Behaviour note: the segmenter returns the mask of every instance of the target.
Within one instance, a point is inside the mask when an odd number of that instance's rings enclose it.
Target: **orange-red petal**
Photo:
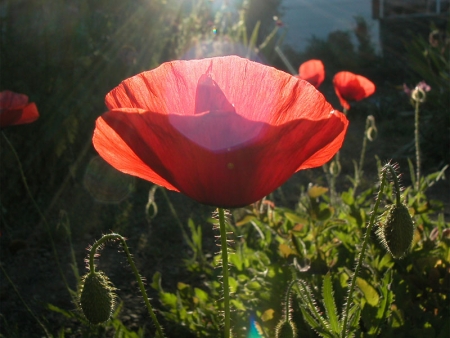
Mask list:
[[[320,93],[309,84],[281,71],[238,57],[217,58],[189,61],[174,61],[126,80],[106,96],[106,102],[111,110],[98,118],[93,140],[94,146],[102,157],[117,169],[182,193],[202,203],[224,207],[239,207],[257,201],[281,185],[296,171],[319,166],[330,160],[342,145],[348,122],[343,114],[333,110]]]
[[[368,79],[363,76],[352,73],[347,71],[343,71],[336,74],[333,79],[333,83],[336,94],[338,97],[342,106],[346,109],[350,109],[349,101],[359,101],[363,99],[368,97],[374,93],[376,88],[374,83]]]
[[[323,64],[321,60],[311,59],[301,64],[299,68],[299,78],[307,81],[317,88],[318,88],[325,78],[325,69]]]

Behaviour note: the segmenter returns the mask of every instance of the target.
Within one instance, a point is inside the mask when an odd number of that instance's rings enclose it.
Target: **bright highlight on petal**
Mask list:
[[[375,84],[368,79],[360,75],[345,71],[343,71],[338,73],[334,76],[333,83],[335,91],[338,97],[343,108],[347,110],[350,109],[350,105],[348,101],[359,101],[363,99],[368,97],[374,93],[376,88]]]
[[[321,60],[312,59],[301,64],[299,68],[299,78],[307,81],[317,88],[318,88],[325,78],[325,69],[323,64]]]
[[[107,95],[106,102],[110,110],[97,119],[93,140],[94,147],[105,160],[118,170],[144,179],[182,193],[202,203],[222,207],[238,207],[247,205],[261,199],[286,181],[298,170],[320,166],[331,159],[341,146],[347,129],[348,121],[342,113],[334,112],[331,106],[313,86],[290,75],[267,66],[234,56],[207,59],[168,62],[153,70],[139,74],[124,81]]]
[[[2,128],[14,125],[24,124],[33,122],[38,119],[39,115],[36,105],[33,103],[28,103],[28,98],[26,95],[12,92],[13,91],[4,91],[0,93],[0,128]]]

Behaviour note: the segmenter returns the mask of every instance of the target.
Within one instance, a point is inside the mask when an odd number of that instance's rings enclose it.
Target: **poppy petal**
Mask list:
[[[374,83],[368,79],[360,75],[345,71],[343,71],[336,74],[333,79],[333,83],[335,91],[339,99],[342,106],[346,109],[350,109],[350,105],[348,101],[359,101],[363,99],[368,97],[374,93],[376,88]]]
[[[321,60],[312,59],[305,62],[300,65],[299,69],[299,73],[298,78],[305,80],[312,84],[316,88],[318,88],[325,78],[325,69],[323,64]]]
[[[335,112],[319,92],[310,84],[270,67],[236,57],[217,58],[188,61],[174,61],[124,81],[106,96],[107,106],[115,108],[98,118],[93,140],[94,146],[101,156],[117,169],[180,192],[202,203],[224,207],[239,207],[255,202],[281,185],[296,171],[322,165],[334,155],[342,145],[348,122],[343,113]]]
[[[0,128],[9,126],[14,125],[24,124],[33,122],[38,119],[39,115],[36,105],[33,103],[28,103],[28,98],[25,94],[20,94],[9,91],[4,91],[0,93]]]
[[[122,109],[123,115],[117,114],[113,111],[108,115],[117,116],[116,121],[108,123],[102,118],[97,119],[93,137],[93,144],[95,148],[103,158],[116,169],[125,173],[139,177],[165,187],[170,190],[180,191],[172,186],[165,180],[148,167],[144,160],[137,156],[136,153],[140,153],[139,150],[131,149],[129,145],[124,141],[125,136],[122,138],[116,130],[128,130],[131,137],[134,132],[131,126],[128,125],[124,114],[137,112],[139,114],[140,109],[130,109],[126,110]],[[144,147],[147,146],[144,143],[136,145]],[[145,153],[145,149],[141,153]]]
[[[248,144],[218,150],[208,148],[186,137],[174,127],[170,116],[155,113],[129,110],[125,111],[114,110],[107,113],[98,119],[94,139],[94,146],[101,156],[117,169],[153,182],[169,189],[179,191],[202,203],[226,207],[237,207],[246,205],[260,199],[281,185],[296,171],[321,165],[331,159],[341,146],[348,122],[341,113],[331,114],[329,119],[317,121],[303,120],[295,120],[280,126],[265,125],[258,127],[265,132],[261,133]],[[201,120],[202,116],[176,116],[180,119],[184,119],[186,124],[194,124],[192,120]],[[219,116],[220,122],[224,122],[223,116]],[[216,133],[219,124],[211,132]],[[219,134],[225,134],[219,130]]]

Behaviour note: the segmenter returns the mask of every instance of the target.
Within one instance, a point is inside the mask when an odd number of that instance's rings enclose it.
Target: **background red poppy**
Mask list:
[[[330,160],[342,145],[348,122],[344,115],[336,111],[313,86],[290,75],[267,66],[234,56],[217,58],[166,63],[153,70],[142,73],[124,81],[106,96],[106,104],[112,110],[97,119],[93,140],[94,146],[102,157],[118,170],[150,181],[172,190],[179,191],[202,203],[224,207],[235,207],[247,205],[260,199],[281,185],[296,171],[319,166]]]
[[[38,119],[39,115],[36,105],[33,103],[28,103],[28,96],[10,91],[2,91],[0,94],[0,129],[8,126],[15,125],[24,124],[33,122]]]
[[[359,101],[363,99],[368,97],[374,93],[376,88],[374,83],[368,79],[363,76],[352,73],[347,71],[343,71],[336,74],[333,79],[333,83],[335,91],[344,109],[350,109],[350,105],[348,101]]]
[[[314,86],[318,88],[325,78],[325,69],[323,64],[321,60],[312,59],[305,62],[300,65],[299,69],[299,73],[298,77],[309,82]]]

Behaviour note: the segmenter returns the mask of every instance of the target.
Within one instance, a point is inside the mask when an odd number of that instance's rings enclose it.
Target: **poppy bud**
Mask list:
[[[366,132],[367,139],[372,142],[373,141],[376,139],[377,135],[377,129],[373,127],[369,127]]]
[[[278,338],[292,338],[297,337],[297,330],[295,325],[292,321],[288,320],[290,321],[280,321],[276,327],[276,332],[275,337]]]
[[[411,98],[415,101],[421,103],[425,102],[426,98],[426,94],[425,91],[418,87],[417,87],[412,91],[411,96]]]
[[[394,258],[402,258],[409,249],[413,239],[414,229],[414,224],[407,208],[404,204],[395,205],[390,206],[386,213],[385,223],[380,225],[377,231],[377,234],[381,242]]]
[[[329,170],[330,174],[335,177],[339,176],[340,173],[342,168],[340,162],[338,158],[336,158],[330,163]]]
[[[113,291],[115,290],[108,278],[103,272],[90,272],[83,278],[80,297],[80,305],[85,316],[92,324],[96,324],[107,321],[111,314],[115,301],[115,295]]]

